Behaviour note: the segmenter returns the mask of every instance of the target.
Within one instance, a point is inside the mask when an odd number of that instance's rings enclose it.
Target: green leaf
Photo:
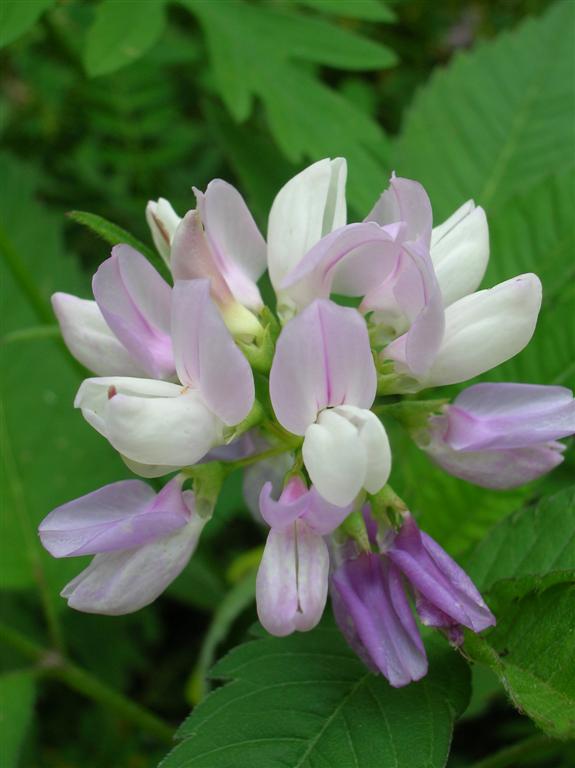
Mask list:
[[[144,8],[138,3],[131,0],[105,0],[97,6],[95,21],[88,32],[84,60],[86,71],[92,77],[107,74],[115,71],[139,58],[156,43],[164,30],[164,8],[165,0],[147,0]]]
[[[391,9],[380,0],[296,0],[300,5],[304,5],[321,12],[328,13],[343,17],[372,21],[391,22],[395,21],[395,15]]]
[[[5,47],[29,30],[46,10],[55,4],[55,0],[7,0],[3,0],[0,10],[0,48]]]
[[[349,193],[356,207],[368,209],[381,190],[383,179],[382,159],[387,155],[388,141],[378,123],[338,92],[324,84],[309,65],[319,63],[351,69],[379,68],[393,64],[392,54],[382,47],[319,19],[277,11],[267,6],[257,6],[238,0],[222,3],[207,3],[196,0],[180,0],[199,17],[206,36],[216,87],[230,113],[238,121],[244,121],[251,113],[256,95],[263,101],[270,128],[279,147],[290,161],[298,164],[305,158],[316,160],[321,157],[341,155],[347,157],[350,167]]]
[[[3,373],[0,390],[2,409],[7,416],[3,428],[3,486],[6,490],[0,540],[0,561],[2,568],[2,586],[7,589],[28,588],[38,582],[47,584],[57,606],[66,607],[56,595],[67,581],[82,568],[83,559],[56,560],[41,549],[36,530],[37,524],[56,506],[125,475],[126,471],[110,446],[86,424],[72,405],[80,380],[76,367],[70,365],[71,358],[62,346],[48,339],[39,338],[23,344],[9,344],[2,348]],[[8,156],[0,156],[0,202],[9,231],[12,249],[46,301],[53,290],[63,290],[81,294],[88,291],[89,280],[79,270],[76,262],[66,256],[62,232],[63,217],[50,213],[35,200],[39,177],[30,167]],[[4,270],[0,284],[7,332],[34,325],[34,310],[15,282],[11,271]]]
[[[35,682],[33,673],[17,671],[0,675],[0,739],[3,768],[16,768],[20,763],[21,752],[25,742],[26,735],[32,719],[35,695]]]
[[[550,176],[525,193],[511,197],[490,220],[491,257],[484,284],[490,286],[521,273],[536,272],[543,282],[543,303],[535,335],[525,350],[514,358],[483,377],[492,380],[506,380],[548,384],[569,384],[575,381],[575,285],[575,221],[573,217],[575,206],[575,172],[571,170],[564,173]]]
[[[280,639],[267,636],[236,648],[213,668],[213,675],[232,682],[210,694],[194,711],[177,733],[183,740],[161,764],[162,768],[227,768],[233,765],[254,768],[307,768],[322,765],[362,768],[391,765],[397,768],[438,768],[446,763],[454,718],[467,704],[469,683],[464,662],[438,637],[430,646],[430,672],[424,680],[401,689],[393,689],[384,679],[369,672],[350,649],[337,629],[330,626]]]
[[[575,3],[557,1],[542,18],[529,18],[516,29],[457,57],[447,69],[438,70],[418,95],[408,113],[403,132],[397,146],[395,165],[398,174],[419,179],[429,192],[438,222],[467,199],[472,197],[492,214],[508,199],[556,172],[575,165],[573,146],[574,74],[573,50],[575,45]]]
[[[505,613],[498,615],[498,626],[486,636],[478,636],[467,632],[464,650],[470,657],[491,668],[498,676],[516,707],[533,719],[540,728],[554,738],[573,738],[575,734],[575,666],[574,662],[575,614],[575,586],[557,585],[541,593],[530,593],[520,600],[509,604]]]
[[[163,260],[155,250],[143,243],[130,233],[119,226],[109,221],[98,215],[82,211],[72,211],[67,214],[69,218],[76,222],[85,226],[111,245],[124,244],[128,244],[145,256],[156,268],[163,276],[171,280],[168,268]]]
[[[505,594],[506,601],[554,582],[575,582],[575,485],[568,489],[542,500],[535,506],[529,506],[509,516],[493,529],[466,561],[465,568],[477,586],[483,591],[495,590],[500,594]]]

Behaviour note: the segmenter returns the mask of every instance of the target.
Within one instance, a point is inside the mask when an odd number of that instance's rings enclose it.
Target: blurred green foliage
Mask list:
[[[147,199],[167,196],[181,214],[192,205],[191,185],[203,188],[213,176],[226,178],[240,186],[263,229],[274,192],[300,167],[323,156],[345,155],[351,167],[348,194],[352,216],[363,217],[392,171],[421,180],[429,190],[438,222],[470,196],[487,208],[493,249],[486,286],[525,271],[537,271],[545,285],[545,305],[530,349],[492,373],[489,378],[575,384],[574,195],[574,126],[573,2],[543,0],[395,0],[179,0],[101,0],[5,0],[0,10],[2,155],[0,159],[2,282],[2,533],[2,622],[47,650],[38,665],[25,650],[3,647],[0,680],[2,759],[5,766],[116,768],[154,765],[167,750],[160,740],[111,708],[87,701],[49,674],[63,650],[94,677],[176,726],[206,689],[206,671],[214,656],[244,640],[254,618],[250,574],[237,582],[230,567],[241,554],[262,544],[262,532],[244,507],[240,476],[230,477],[194,560],[160,602],[131,617],[111,618],[75,614],[57,594],[82,563],[52,560],[39,548],[36,525],[56,505],[127,474],[121,462],[70,406],[82,374],[53,333],[49,296],[55,289],[90,296],[90,272],[107,255],[108,245],[64,215],[71,210],[97,213],[151,246],[143,214]],[[558,472],[533,486],[500,495],[475,488],[439,472],[401,433],[394,434],[394,486],[408,501],[426,529],[457,557],[468,555],[493,525],[517,508],[573,482],[573,449]],[[555,608],[569,597],[561,593],[523,594],[510,619],[474,654],[503,676],[511,670],[522,689],[510,693],[528,711],[534,707],[519,667],[543,679],[554,675],[546,659],[538,668],[515,641],[531,610],[547,633],[534,642],[535,651],[551,642],[559,645],[567,630]],[[514,739],[533,736],[533,726],[517,717],[491,682],[490,703],[457,730],[451,765],[463,766]],[[513,651],[506,671],[493,660],[508,644]],[[544,758],[550,767],[569,764],[559,749]],[[554,706],[553,701],[534,717],[540,726]],[[566,675],[560,693],[575,698]],[[451,729],[452,714],[438,730]]]

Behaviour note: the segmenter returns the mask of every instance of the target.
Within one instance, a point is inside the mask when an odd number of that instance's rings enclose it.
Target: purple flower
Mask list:
[[[463,639],[459,626],[467,627],[475,632],[479,632],[495,624],[495,619],[476,588],[463,569],[429,536],[420,530],[412,516],[408,515],[385,554],[404,575],[415,592],[416,600],[416,609],[423,623],[430,626],[446,629],[451,641],[459,645]]]
[[[257,576],[256,595],[258,614],[261,623],[272,635],[283,636],[295,631],[306,631],[312,629],[319,621],[324,610],[328,589],[329,555],[323,536],[335,529],[350,512],[351,507],[336,507],[326,502],[313,487],[309,491],[301,478],[295,476],[289,480],[278,501],[271,498],[272,484],[267,482],[260,495],[260,509],[262,516],[271,528]]]
[[[133,612],[151,603],[182,571],[195,549],[205,520],[196,513],[193,492],[182,490],[183,476],[172,479],[157,496],[143,481],[133,480],[114,483],[57,508],[46,517],[39,527],[40,539],[47,550],[56,557],[65,557],[94,554],[91,564],[63,589],[62,595],[71,607],[84,612],[117,615]]]
[[[428,666],[424,647],[403,586],[400,572],[393,562],[378,554],[364,552],[355,558],[344,560],[332,575],[331,588],[332,605],[337,623],[350,645],[369,668],[384,675],[393,687],[401,687],[426,675]]]
[[[570,389],[559,387],[505,383],[473,385],[461,393],[442,415],[431,418],[427,432],[417,435],[418,443],[434,461],[451,474],[481,486],[498,489],[511,488],[530,481],[551,470],[561,462],[564,448],[557,440],[575,434],[575,402]]]
[[[277,419],[287,430],[304,437],[302,451],[306,468],[317,491],[330,503],[342,506],[350,504],[362,488],[374,494],[386,483],[390,471],[391,457],[387,436],[379,419],[369,409],[376,394],[376,374],[365,321],[356,310],[339,306],[327,300],[316,300],[301,313],[287,323],[278,340],[270,375],[270,396]]]

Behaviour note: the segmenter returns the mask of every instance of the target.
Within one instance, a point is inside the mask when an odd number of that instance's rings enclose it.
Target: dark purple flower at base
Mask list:
[[[430,536],[420,531],[414,519],[409,515],[385,554],[400,570],[409,582],[416,594],[416,609],[422,622],[427,625],[445,629],[451,642],[459,645],[463,640],[459,625],[467,627],[475,632],[479,632],[495,624],[495,618],[485,603],[480,594],[466,573]]]
[[[424,647],[403,586],[400,572],[393,562],[377,554],[364,552],[354,559],[345,560],[333,574],[331,582],[332,603],[336,621],[349,644],[369,668],[384,675],[393,687],[401,687],[426,675],[428,666]]]

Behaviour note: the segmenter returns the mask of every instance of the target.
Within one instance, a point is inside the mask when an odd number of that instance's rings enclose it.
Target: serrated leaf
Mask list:
[[[542,18],[529,18],[516,29],[457,57],[448,68],[436,72],[429,82],[419,93],[410,109],[397,147],[395,167],[399,174],[420,180],[429,192],[438,221],[447,216],[465,200],[472,197],[492,214],[508,199],[551,174],[574,166],[573,133],[574,91],[572,86],[574,73],[573,49],[575,44],[575,3],[556,2]]]
[[[536,506],[529,506],[507,517],[490,532],[466,561],[466,570],[481,591],[496,590],[508,604],[510,599],[554,582],[575,582],[575,485],[539,502]]]
[[[82,211],[72,211],[67,214],[69,218],[76,222],[85,226],[107,242],[113,246],[119,244],[128,244],[145,256],[165,278],[171,279],[169,271],[165,263],[158,253],[131,234],[119,226],[109,221],[98,215]]]
[[[575,292],[573,285],[575,274],[575,221],[573,217],[575,206],[575,172],[571,170],[564,173],[553,175],[523,194],[515,195],[490,219],[491,257],[484,285],[490,286],[524,272],[536,272],[543,282],[543,303],[535,335],[524,351],[495,370],[484,375],[483,379],[548,384],[562,383],[569,386],[575,381]]]
[[[3,0],[0,10],[0,48],[3,48],[18,38],[30,29],[44,12],[54,4],[56,0],[27,0],[24,2],[21,0]]]
[[[26,735],[32,719],[35,695],[35,681],[33,673],[17,671],[0,675],[0,738],[2,761],[2,768],[16,768],[20,763],[20,755],[25,742]]]
[[[391,22],[395,21],[395,15],[390,7],[380,0],[297,0],[298,4],[307,6],[323,13],[330,13],[338,16],[372,21]]]
[[[349,193],[355,207],[368,209],[381,190],[383,178],[382,158],[387,155],[388,141],[380,126],[353,103],[321,81],[308,64],[319,63],[348,68],[368,68],[388,66],[392,63],[391,55],[379,46],[319,19],[283,13],[266,6],[255,6],[239,0],[223,3],[206,3],[196,0],[180,0],[199,17],[206,36],[217,89],[229,111],[237,121],[243,121],[250,115],[256,95],[262,100],[273,136],[287,158],[294,163],[300,163],[306,158],[314,160],[329,155],[347,157],[350,167]]]
[[[479,662],[488,666],[495,671],[516,706],[535,721],[538,726],[555,738],[573,738],[575,734],[575,586],[557,585],[541,593],[530,593],[518,601],[510,603],[505,613],[498,615],[498,626],[485,637],[466,633],[465,652]]]
[[[391,765],[397,768],[437,768],[444,766],[448,752],[454,718],[467,704],[469,683],[465,663],[438,637],[430,644],[430,673],[424,680],[401,689],[394,689],[382,678],[370,673],[348,647],[337,629],[330,626],[284,638],[265,637],[238,647],[216,665],[212,673],[219,678],[233,681],[213,692],[197,708],[177,733],[183,740],[161,764],[162,768],[220,768],[245,765],[251,768],[309,768],[317,766],[368,768]]]
[[[108,74],[117,70],[141,57],[159,39],[164,27],[164,10],[165,0],[147,0],[144,9],[137,3],[130,0],[105,0],[98,5],[94,22],[88,32],[84,58],[84,64],[88,75],[93,76]]]

